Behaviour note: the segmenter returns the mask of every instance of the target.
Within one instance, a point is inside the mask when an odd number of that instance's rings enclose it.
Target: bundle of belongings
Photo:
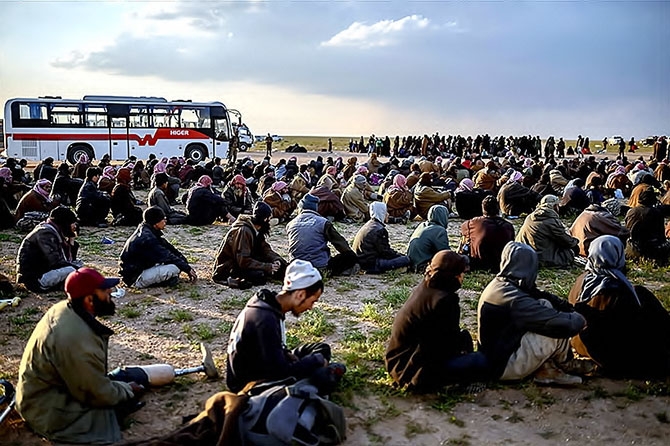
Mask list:
[[[346,423],[343,408],[319,395],[321,386],[308,379],[296,380],[291,377],[284,380],[264,383],[251,383],[237,394],[225,391],[217,393],[208,399],[202,412],[191,419],[188,424],[164,437],[128,443],[125,446],[169,446],[186,445],[211,446],[252,445],[258,446],[275,445],[336,445],[344,442],[346,431]]]

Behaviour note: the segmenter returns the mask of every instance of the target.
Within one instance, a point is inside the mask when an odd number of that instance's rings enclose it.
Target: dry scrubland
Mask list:
[[[441,394],[418,396],[394,390],[383,366],[383,353],[394,315],[421,277],[414,274],[394,272],[376,276],[365,275],[327,279],[325,293],[314,309],[297,319],[289,316],[287,323],[289,344],[324,340],[332,344],[336,360],[346,363],[349,369],[339,391],[332,397],[345,407],[348,421],[348,445],[380,444],[391,445],[452,445],[507,444],[544,445],[563,443],[623,445],[627,444],[664,445],[670,437],[670,393],[667,382],[648,382],[592,378],[574,389],[539,387],[527,381],[511,385],[488,383],[486,390],[470,395],[457,388],[447,388]],[[201,277],[195,284],[184,282],[172,289],[158,288],[142,291],[129,289],[125,297],[117,300],[117,314],[105,320],[116,332],[110,343],[109,366],[167,362],[179,367],[197,365],[200,359],[197,345],[201,340],[210,344],[218,366],[224,371],[226,341],[234,319],[253,291],[231,290],[210,281],[214,254],[229,226],[218,224],[206,227],[168,227],[165,236],[184,252]],[[140,439],[163,434],[179,426],[183,416],[199,412],[208,396],[225,389],[224,381],[206,381],[203,375],[180,377],[174,385],[146,393],[146,407],[131,416],[124,439]],[[19,307],[0,311],[0,376],[16,383],[21,352],[36,322],[48,308],[63,297],[63,293],[34,294],[19,290],[24,299]],[[82,260],[109,275],[117,274],[117,257],[133,228],[84,229],[80,237]],[[479,294],[494,275],[486,273],[470,273],[461,292],[462,323],[476,336],[476,310]],[[670,309],[670,270],[631,265],[630,279],[653,289]],[[45,443],[29,431],[14,413],[0,429],[3,444],[41,444]],[[541,286],[565,297],[580,269],[540,271]],[[12,230],[0,232],[1,272],[14,278],[14,260],[22,235]],[[416,222],[404,225],[388,226],[394,248],[404,250]],[[283,225],[273,228],[269,242],[282,254],[287,254]],[[451,247],[457,246],[459,219],[449,221]],[[350,242],[360,226],[335,224]],[[111,245],[100,244],[103,235],[117,241]],[[276,289],[279,283],[268,285]]]

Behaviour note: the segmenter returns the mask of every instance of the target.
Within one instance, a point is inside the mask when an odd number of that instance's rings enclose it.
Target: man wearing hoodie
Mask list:
[[[410,258],[392,249],[389,242],[389,235],[385,225],[388,215],[386,205],[382,202],[374,202],[369,205],[370,220],[357,232],[352,247],[358,257],[359,262],[362,269],[369,273],[382,273],[389,270],[407,267],[410,263]]]
[[[411,236],[409,243],[407,252],[410,262],[410,268],[415,272],[423,272],[430,261],[437,252],[450,249],[447,230],[448,220],[448,211],[446,207],[442,205],[434,205],[428,210],[427,221],[418,225]]]
[[[83,262],[76,258],[79,246],[75,239],[78,234],[78,223],[76,215],[68,207],[60,206],[51,211],[46,222],[41,223],[34,228],[22,241],[18,251],[16,261],[17,283],[23,283],[30,291],[39,292],[61,289],[68,275],[83,266]]]
[[[547,292],[538,290],[535,283],[538,272],[538,256],[530,246],[516,242],[509,242],[503,250],[499,273],[483,291],[478,304],[478,327],[479,351],[485,355],[495,376],[504,381],[522,379],[534,373],[535,382],[542,384],[574,385],[582,382],[581,377],[568,374],[580,364],[571,358],[570,338],[586,328],[586,321],[569,303]]]
[[[331,354],[330,345],[323,343],[305,344],[290,351],[285,344],[285,314],[289,312],[297,317],[304,312],[311,309],[323,292],[323,282],[320,273],[308,261],[294,260],[286,269],[282,290],[278,293],[265,289],[258,291],[248,302],[237,318],[230,335],[227,351],[226,383],[231,392],[240,392],[249,382],[265,380],[280,380],[290,376],[300,379],[312,376],[329,365]]]
[[[537,207],[525,220],[516,237],[516,241],[530,245],[537,253],[540,263],[544,266],[566,267],[571,265],[578,250],[578,240],[570,235],[567,229],[560,220],[558,213],[559,199],[553,195],[545,195]]]
[[[282,278],[286,267],[286,261],[272,249],[266,239],[270,229],[270,220],[272,216],[272,210],[269,205],[261,201],[256,203],[253,208],[252,215],[241,214],[233,224],[219,247],[214,264],[212,278],[214,282],[227,285],[233,288],[245,288],[251,285],[263,285],[270,278]]]

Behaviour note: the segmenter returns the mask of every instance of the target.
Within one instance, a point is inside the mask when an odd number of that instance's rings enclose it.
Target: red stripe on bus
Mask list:
[[[126,140],[126,138],[138,142],[141,147],[147,145],[154,146],[160,140],[177,140],[212,139],[199,131],[187,129],[166,129],[162,128],[157,130],[155,135],[147,134],[142,137],[136,134],[71,134],[54,134],[38,133],[34,134],[20,133],[16,133],[12,136],[14,140],[40,140],[51,141],[74,140],[92,141],[113,140]]]

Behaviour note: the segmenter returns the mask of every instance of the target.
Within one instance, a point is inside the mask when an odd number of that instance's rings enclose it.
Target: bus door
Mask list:
[[[230,121],[228,115],[223,107],[213,106],[210,112],[214,127],[212,144],[213,150],[212,157],[219,157],[223,159],[227,158],[228,154],[230,137],[232,136],[231,132]]]
[[[152,127],[149,114],[149,109],[147,105],[130,105],[130,111],[128,119],[128,134],[129,156],[133,155],[140,159],[146,159],[150,153],[155,153],[159,158],[163,156],[162,152],[157,145],[159,139],[156,134],[156,129]]]
[[[124,104],[108,104],[107,108],[109,117],[109,154],[112,160],[124,160],[128,158],[130,154],[129,136],[129,106]]]

